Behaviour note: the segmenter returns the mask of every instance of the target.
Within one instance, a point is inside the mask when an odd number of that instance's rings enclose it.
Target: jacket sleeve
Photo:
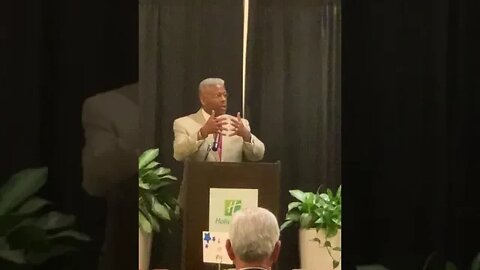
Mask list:
[[[189,157],[189,156],[198,151],[199,147],[203,144],[204,140],[197,140],[197,135],[199,130],[197,130],[193,133],[190,134],[185,126],[181,123],[181,119],[176,119],[173,124],[174,138],[173,147],[174,151],[173,156],[178,161],[183,161]]]
[[[244,142],[243,145],[243,152],[244,154],[246,159],[250,161],[258,161],[263,159],[265,150],[265,147],[262,141],[259,139],[253,134],[252,135],[251,133],[252,137],[250,142]],[[245,127],[250,131],[251,130],[249,124],[248,120],[244,119],[242,119],[243,122]]]

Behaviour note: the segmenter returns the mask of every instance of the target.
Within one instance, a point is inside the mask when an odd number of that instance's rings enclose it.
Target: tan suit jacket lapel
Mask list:
[[[201,107],[197,112],[198,113],[193,114],[193,117],[194,121],[198,123],[202,126],[206,123],[206,121],[203,115]]]

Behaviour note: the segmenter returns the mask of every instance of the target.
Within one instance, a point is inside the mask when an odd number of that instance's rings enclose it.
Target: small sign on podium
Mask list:
[[[202,235],[203,253],[203,262],[206,263],[222,264],[233,265],[233,263],[229,257],[225,245],[228,238],[228,233],[224,232],[219,232],[203,231]]]

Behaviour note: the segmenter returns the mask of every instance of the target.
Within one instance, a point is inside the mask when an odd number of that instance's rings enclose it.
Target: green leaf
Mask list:
[[[144,192],[141,198],[143,199],[144,203],[145,209],[142,210],[145,210],[144,213],[149,212],[151,211],[152,207],[152,202],[154,201],[155,195],[150,192]]]
[[[315,212],[317,216],[322,217],[324,216],[325,208],[319,208],[315,210]]]
[[[478,253],[474,259],[471,266],[471,270],[480,270],[480,253]]]
[[[320,209],[322,209],[328,206],[328,202],[324,201],[320,196],[317,196],[316,199],[315,204],[317,208],[317,210]]]
[[[150,190],[150,184],[148,183],[143,182],[139,182],[139,187],[146,190]]]
[[[42,216],[37,220],[35,222],[36,225],[41,228],[45,230],[51,230],[63,228],[73,226],[75,222],[75,217],[76,216],[63,214],[55,211],[52,211]]]
[[[144,199],[145,204],[141,206],[143,206],[143,207],[139,209],[142,210],[142,214],[144,215],[145,219],[147,219],[151,226],[153,231],[158,232],[160,231],[160,225],[157,220],[153,213],[152,204],[153,199],[151,198],[154,198],[152,194],[147,193],[146,195],[145,193],[145,201]]]
[[[321,245],[321,240],[319,238],[315,237],[315,238],[310,241],[312,241],[316,242]]]
[[[18,225],[23,221],[25,220],[26,216],[24,215],[0,215],[0,237],[6,235]]]
[[[304,193],[305,196],[304,197],[304,203],[310,207],[312,207],[313,206],[315,201],[316,195],[310,192]]]
[[[300,220],[300,211],[299,211],[296,209],[292,209],[291,211],[286,214],[286,220],[291,220],[297,222]]]
[[[159,163],[154,161],[158,154],[158,149],[151,149],[146,151],[145,151],[139,159],[139,227],[144,231],[148,233],[160,231],[160,220],[170,221],[179,215],[180,209],[176,200],[170,197],[170,189],[163,188],[174,183],[177,179],[176,177],[170,174],[171,170],[163,167],[158,167]]]
[[[82,233],[78,232],[74,230],[65,230],[67,231],[62,231],[53,235],[48,236],[48,238],[52,240],[52,239],[67,238],[72,238],[81,241],[87,242],[91,240],[90,237]]]
[[[164,176],[160,176],[160,179],[164,180],[168,179],[172,180],[176,180],[178,179],[174,176],[170,175],[162,175]]]
[[[16,211],[16,214],[31,214],[36,212],[46,206],[52,203],[50,203],[50,202],[41,198],[37,197],[33,197],[29,199]]]
[[[312,226],[312,216],[308,213],[302,213],[300,216],[300,227],[303,228],[311,228]]]
[[[338,267],[339,265],[339,261],[335,260],[333,260],[332,264],[334,269]]]
[[[327,194],[323,193],[318,196],[326,202],[330,202],[330,198]]]
[[[5,237],[0,237],[0,250],[7,249],[9,249],[9,246],[7,241]]]
[[[147,167],[140,169],[139,177],[144,177],[146,174],[151,173],[159,177],[170,175],[171,171],[170,169],[164,167],[152,168],[147,168],[148,166]],[[175,176],[174,178],[173,176],[174,180],[176,180]]]
[[[292,226],[290,225],[294,222],[292,220],[288,220],[286,221],[281,225],[280,230],[281,231],[282,231],[286,228],[290,226]]]
[[[180,216],[180,206],[176,204],[175,207],[174,214],[176,219],[177,218]]]
[[[342,186],[343,185],[339,185],[339,186],[336,193],[336,198],[339,199],[341,198]]]
[[[25,254],[24,250],[0,250],[0,259],[3,259],[7,261],[13,262],[17,264],[26,264],[26,261]]]
[[[169,175],[159,176],[155,174],[151,171],[151,172],[146,173],[143,177],[139,178],[139,187],[143,187],[142,183],[149,184],[149,188],[145,188],[148,189],[152,189],[152,187],[159,186],[165,186],[174,183],[177,179],[176,177]]]
[[[290,190],[289,193],[294,197],[300,201],[303,202],[305,201],[305,193],[303,191],[297,190]]]
[[[139,203],[139,209],[142,213],[146,213],[148,212],[147,201],[146,203],[147,198],[142,198],[144,197],[140,198]]]
[[[333,250],[336,251],[341,251],[341,247],[334,247]]]
[[[424,270],[428,269],[429,265],[432,260],[437,254],[437,253],[438,252],[435,251],[431,252],[425,261],[423,266],[422,269]]]
[[[139,158],[139,169],[141,169],[154,160],[159,154],[159,150],[158,148],[156,149],[150,149],[145,151]]]
[[[329,189],[327,187],[327,194],[329,198],[333,198],[334,197],[333,192]]]
[[[315,224],[324,224],[325,223],[323,217],[319,217],[315,222]]]
[[[171,173],[171,169],[166,168],[162,167],[159,168],[155,170],[154,169],[154,173],[160,176],[165,175],[169,175]]]
[[[331,225],[326,227],[326,237],[329,238],[335,236],[337,234],[337,230],[338,230],[336,226],[331,226]]]
[[[153,183],[149,185],[149,190],[156,191],[161,188],[172,184],[174,182],[167,181],[163,181],[158,183]]]
[[[446,270],[457,270],[457,269],[456,265],[449,261],[447,261],[446,264]]]
[[[153,182],[152,181],[151,188],[152,190],[157,191],[159,188],[174,184],[176,179],[177,178],[164,177],[157,181]],[[169,194],[170,196],[170,193]]]
[[[40,228],[33,226],[21,226],[13,231],[7,236],[7,240],[11,249],[15,250],[16,249],[22,249],[42,251],[47,250],[49,246],[47,239],[46,232]]]
[[[76,250],[74,247],[65,245],[56,245],[47,251],[43,252],[29,252],[26,257],[27,257],[27,261],[35,265],[39,265],[42,264],[48,260],[55,257],[58,257]]]
[[[10,211],[18,206],[28,198],[38,191],[46,182],[48,170],[45,168],[41,168],[37,169],[28,169],[21,171],[10,178],[0,189],[0,215],[4,215]]]
[[[158,201],[164,205],[170,210],[174,209],[176,205],[178,205],[176,198],[169,196],[169,194],[164,194],[161,192],[159,192],[155,194],[155,195]]]
[[[160,226],[156,218],[149,212],[151,211],[145,211],[147,212],[142,212],[142,213],[147,220],[150,224],[152,229],[152,231],[159,232],[160,232]]]
[[[154,171],[149,171],[140,178],[140,183],[153,183],[157,181],[160,181],[160,177],[153,172]]]
[[[296,208],[302,204],[301,202],[292,202],[288,204],[288,211],[290,211],[295,208]]]
[[[171,220],[168,209],[163,205],[159,203],[155,198],[154,201],[152,203],[152,207],[153,213],[154,213],[160,218],[164,220]]]
[[[331,247],[331,242],[327,240],[327,241],[324,242],[324,247]]]
[[[341,221],[337,218],[332,218],[332,222],[340,226],[341,226]]]
[[[139,213],[139,221],[140,227],[143,231],[147,233],[151,233],[152,232],[152,228],[150,223],[140,211]]]
[[[161,164],[155,161],[152,161],[149,163],[144,167],[141,169],[145,169],[149,170],[154,168],[159,165]]]

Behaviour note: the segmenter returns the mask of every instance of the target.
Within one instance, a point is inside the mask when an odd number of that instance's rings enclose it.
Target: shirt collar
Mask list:
[[[210,117],[210,113],[209,115],[202,107],[201,110],[203,116],[206,122]]]
[[[210,114],[206,112],[202,107],[201,110],[203,116],[206,122],[207,120],[208,122],[209,117],[210,119]],[[228,120],[231,116],[227,114],[222,114],[224,115],[217,115],[215,116],[219,116],[226,117]]]

